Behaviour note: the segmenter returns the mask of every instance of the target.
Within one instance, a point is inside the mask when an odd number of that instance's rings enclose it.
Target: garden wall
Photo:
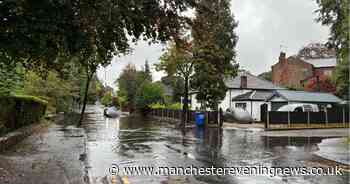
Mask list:
[[[9,96],[5,97],[0,97],[0,135],[19,128],[24,126],[39,122],[44,115],[46,110],[47,102],[36,97],[30,96]]]

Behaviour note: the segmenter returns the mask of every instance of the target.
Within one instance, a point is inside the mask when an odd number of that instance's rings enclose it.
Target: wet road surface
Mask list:
[[[87,107],[87,116],[81,128],[65,124],[54,124],[38,133],[31,136],[6,152],[0,154],[0,184],[73,184],[90,183],[95,184],[108,183],[111,176],[109,170],[115,163],[121,169],[127,166],[150,166],[187,167],[191,166],[204,167],[230,167],[263,165],[269,167],[285,167],[318,166],[318,163],[313,162],[314,158],[312,153],[318,150],[318,146],[326,137],[273,137],[261,136],[255,131],[223,129],[225,130],[211,129],[205,130],[199,129],[192,129],[182,132],[176,129],[170,124],[141,117],[133,116],[114,119],[106,119],[103,115],[103,108],[97,105]],[[342,176],[279,176],[275,177],[263,176],[134,176],[125,177],[124,180],[132,184],[244,184],[248,183],[275,184],[284,183],[319,184],[344,184],[349,183],[349,173]]]
[[[123,117],[116,119],[107,119],[102,116],[102,108],[98,106],[89,106],[90,116],[84,123],[87,139],[86,144],[88,173],[91,183],[101,183],[110,175],[109,170],[116,163],[120,169],[129,166],[137,166],[190,167],[191,165],[199,167],[230,167],[263,165],[269,167],[300,167],[307,166],[311,167],[319,165],[311,162],[314,157],[312,153],[318,150],[317,144],[321,143],[324,138],[318,137],[273,137],[259,136],[256,131],[210,129],[205,131],[201,129],[191,129],[184,132],[174,129],[172,125],[166,123],[139,117]],[[133,184],[147,183],[152,184],[175,184],[189,183],[212,184],[216,183],[229,184],[262,183],[306,183],[343,184],[348,183],[350,174],[346,173],[342,176],[278,176],[274,177],[264,176],[146,176],[127,176],[128,181]]]

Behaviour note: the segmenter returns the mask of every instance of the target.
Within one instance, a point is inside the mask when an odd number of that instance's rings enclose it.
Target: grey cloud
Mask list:
[[[315,0],[232,0],[231,5],[231,9],[239,23],[236,33],[238,34],[239,40],[236,47],[237,55],[236,59],[240,66],[250,71],[254,74],[258,74],[269,70],[272,64],[276,63],[280,50],[280,45],[284,45],[287,55],[294,55],[303,46],[311,42],[326,42],[329,32],[327,27],[322,26],[314,21],[317,15],[313,12],[318,8]],[[125,56],[118,58],[114,58],[111,65],[106,68],[107,74],[106,80],[109,85],[113,85],[113,81],[117,78],[121,71],[129,62],[134,63],[137,67],[141,67],[146,59],[152,64],[159,62],[158,60],[163,51],[164,46],[158,44],[149,46],[146,42],[140,41],[134,48],[132,55]],[[104,79],[104,69],[99,69],[98,74],[99,78]],[[154,77],[157,81],[163,74],[154,71]]]
[[[239,22],[238,27],[236,31],[239,36],[239,41],[237,45],[237,60],[241,66],[255,74],[258,74],[269,70],[272,64],[276,63],[280,50],[281,52],[280,45],[284,45],[287,48],[284,48],[288,55],[294,55],[303,46],[311,42],[326,42],[328,35],[328,28],[320,25],[314,21],[317,15],[313,12],[318,8],[314,0],[246,0],[242,1],[238,0],[232,0],[232,10]]]

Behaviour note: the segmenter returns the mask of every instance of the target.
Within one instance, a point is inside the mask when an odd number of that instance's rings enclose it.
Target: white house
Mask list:
[[[277,90],[286,89],[275,85],[272,82],[262,79],[249,73],[245,71],[240,71],[236,77],[232,78],[226,79],[225,84],[229,89],[224,100],[219,105],[224,111],[229,108],[242,108],[248,111],[251,115],[255,121],[260,121],[260,106],[265,103],[267,103],[270,110],[271,108],[271,103],[266,101],[266,99],[273,95],[273,91]],[[193,110],[200,109],[201,103],[197,101],[195,97],[195,92],[191,97],[191,107]]]

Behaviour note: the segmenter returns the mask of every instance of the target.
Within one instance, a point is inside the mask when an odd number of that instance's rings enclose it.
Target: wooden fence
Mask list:
[[[181,120],[184,115],[182,110],[163,109],[152,109],[150,114],[153,116],[165,118],[169,118],[175,120],[181,121]],[[211,124],[218,124],[220,120],[218,111],[206,111],[205,114],[206,120],[208,120],[208,123]],[[189,117],[188,115],[190,124],[195,122],[195,119],[196,111],[190,110],[188,111]]]
[[[345,127],[349,127],[349,108],[343,108],[332,108],[325,111],[315,112],[291,112],[271,111],[267,111],[266,108],[262,108],[261,117],[261,121],[265,122],[265,128],[281,128],[285,127],[290,128],[298,127],[313,128]]]

